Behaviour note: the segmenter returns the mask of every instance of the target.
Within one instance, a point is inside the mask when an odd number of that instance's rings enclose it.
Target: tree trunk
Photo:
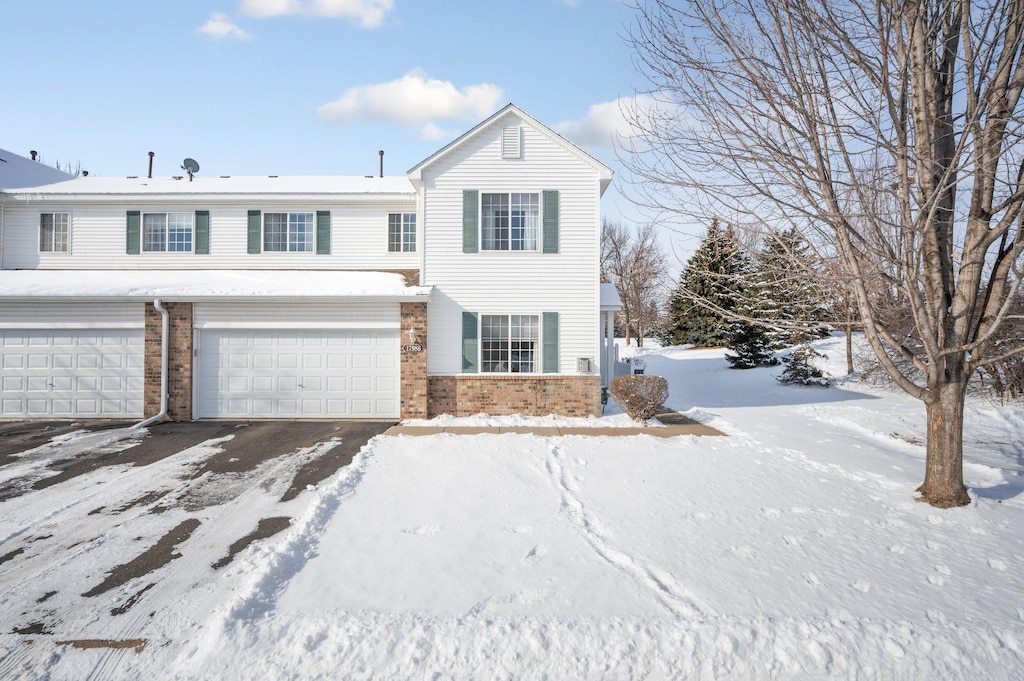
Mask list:
[[[969,505],[971,500],[963,484],[963,418],[965,401],[966,381],[941,384],[931,390],[935,397],[926,401],[927,423],[926,470],[924,483],[917,489],[922,495],[920,500],[942,508]]]
[[[854,372],[853,349],[852,338],[852,323],[847,323],[845,328],[846,344],[846,349],[847,371],[848,375],[852,375]]]

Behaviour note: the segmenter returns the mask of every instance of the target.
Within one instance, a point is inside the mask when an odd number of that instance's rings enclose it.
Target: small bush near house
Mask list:
[[[821,370],[810,363],[815,358],[827,358],[808,344],[804,344],[795,349],[789,356],[783,358],[782,361],[787,367],[777,379],[784,383],[794,383],[802,385],[813,385],[828,387],[833,383],[832,379],[825,377]]]
[[[611,382],[610,391],[617,404],[634,420],[647,421],[662,411],[664,403],[668,396],[668,385],[666,379],[659,376],[639,374],[618,376]]]

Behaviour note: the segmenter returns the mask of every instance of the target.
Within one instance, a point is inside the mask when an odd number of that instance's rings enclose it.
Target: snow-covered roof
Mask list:
[[[265,270],[1,270],[0,275],[0,299],[9,302],[25,301],[84,300],[146,300],[157,298],[168,301],[235,300],[273,299],[278,300],[347,300],[369,302],[427,300],[432,287],[408,286],[401,274],[381,272]]]
[[[0,190],[23,188],[54,183],[71,179],[75,176],[6,150],[0,148]]]
[[[600,307],[601,311],[619,311],[622,307],[622,303],[620,297],[614,284],[608,283],[600,283]]]
[[[140,195],[199,195],[224,194],[233,195],[316,194],[376,196],[381,195],[405,195],[412,199],[415,195],[415,189],[406,177],[323,176],[233,176],[211,177],[195,175],[192,182],[185,175],[168,177],[110,177],[96,176],[80,177],[56,183],[8,193],[38,196]]]

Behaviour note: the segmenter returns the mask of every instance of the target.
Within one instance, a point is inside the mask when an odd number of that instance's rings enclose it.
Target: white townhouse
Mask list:
[[[400,177],[84,177],[27,188],[0,188],[0,418],[406,418],[493,413],[588,415],[597,413],[612,354],[609,319],[616,306],[599,284],[600,200],[612,177],[610,169],[511,103]]]

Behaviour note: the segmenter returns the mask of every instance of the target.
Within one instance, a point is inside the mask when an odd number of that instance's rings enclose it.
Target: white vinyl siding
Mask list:
[[[137,203],[76,203],[71,220],[70,253],[39,252],[39,208],[7,203],[4,209],[2,267],[10,269],[132,269],[142,267],[156,267],[164,269],[188,269],[197,267],[196,258],[163,252],[144,252],[139,255],[125,254],[125,212],[138,209],[143,213],[187,213],[193,216],[196,210],[209,210],[209,254],[202,256],[202,269],[295,269],[296,255],[287,251],[263,253],[254,261],[247,248],[247,211],[255,206],[267,213],[308,212],[309,201],[298,205],[244,201],[221,203],[214,197],[199,197],[184,205],[141,205]],[[410,195],[408,202],[364,203],[355,204],[342,201],[318,200],[315,208],[331,212],[331,254],[318,256],[309,266],[318,269],[418,269],[421,265],[419,251],[388,253],[388,215],[392,213],[415,213],[417,208],[416,199]],[[418,233],[416,241],[422,243]]]
[[[539,315],[545,312],[559,312],[559,373],[576,373],[576,358],[584,357],[599,361],[598,343],[600,198],[600,179],[595,169],[511,113],[422,172],[424,191],[422,220],[429,228],[429,238],[422,243],[424,285],[436,285],[440,294],[432,296],[429,304],[428,373],[435,375],[458,375],[462,369],[462,312],[469,311],[484,314]],[[554,254],[531,251],[485,251],[463,254],[462,233],[463,191],[468,188],[483,194],[559,192],[559,252]],[[502,127],[522,124],[522,161],[507,163],[501,158]]]

